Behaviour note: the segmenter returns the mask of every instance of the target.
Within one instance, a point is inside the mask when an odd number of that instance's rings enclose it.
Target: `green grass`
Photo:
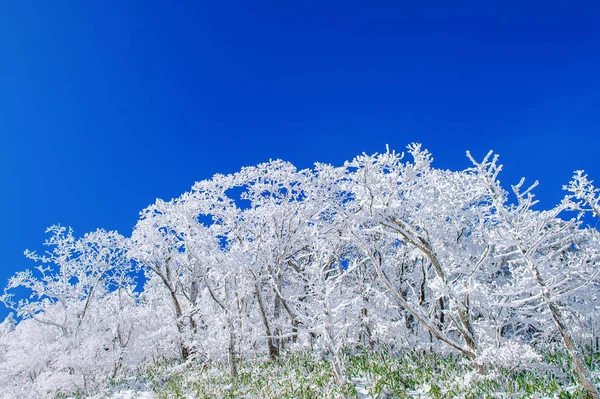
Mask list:
[[[488,368],[483,372],[479,371],[459,356],[443,356],[438,354],[419,352],[394,352],[386,350],[377,353],[369,351],[355,350],[345,352],[343,356],[346,366],[347,378],[344,384],[337,384],[329,362],[325,357],[319,357],[307,352],[286,352],[275,362],[259,359],[241,362],[238,378],[231,378],[227,363],[183,364],[162,362],[147,366],[125,380],[118,382],[118,387],[132,381],[141,382],[159,398],[171,399],[184,398],[212,399],[221,398],[281,398],[310,399],[359,398],[357,390],[365,391],[373,398],[471,398],[475,399],[500,398],[557,398],[562,399],[583,398],[582,391],[578,388],[569,371],[569,359],[564,353],[547,351],[543,353],[544,364],[534,370],[509,370]],[[592,371],[599,370],[598,355],[587,359]]]

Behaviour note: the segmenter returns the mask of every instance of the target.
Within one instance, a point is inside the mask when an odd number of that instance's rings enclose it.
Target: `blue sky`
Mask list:
[[[386,143],[397,150],[416,140],[432,151],[437,167],[457,169],[468,165],[465,149],[480,157],[491,148],[498,152],[507,168],[502,180],[512,184],[522,176],[541,181],[537,193],[546,208],[561,198],[561,185],[567,183],[574,169],[585,169],[599,182],[600,118],[600,6],[593,2],[388,2],[234,2],[153,2],[149,1],[53,2],[22,0],[0,4],[0,206],[2,210],[0,286],[17,270],[35,266],[22,256],[24,248],[40,248],[46,226],[56,223],[73,226],[78,235],[102,226],[129,235],[140,210],[158,198],[169,199],[189,189],[194,181],[274,158],[282,158],[306,168],[316,161],[340,163],[362,152],[384,151]]]

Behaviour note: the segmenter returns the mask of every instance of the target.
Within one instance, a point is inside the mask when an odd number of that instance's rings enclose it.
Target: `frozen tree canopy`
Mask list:
[[[481,161],[470,157],[473,166],[459,172],[433,168],[431,153],[412,143],[405,154],[394,152],[359,156],[341,166],[317,164],[311,169],[298,170],[290,163],[278,160],[240,169],[237,173],[195,183],[189,191],[170,201],[159,200],[142,211],[131,237],[101,229],[77,238],[68,227],[50,226],[46,253],[25,252],[36,266],[11,277],[1,299],[14,313],[0,325],[0,397],[44,397],[49,393],[89,392],[127,370],[158,359],[178,359],[191,362],[224,361],[236,377],[240,360],[264,356],[274,359],[283,351],[308,350],[326,354],[339,381],[346,375],[342,348],[359,346],[374,351],[386,345],[461,355],[484,371],[487,366],[525,367],[540,358],[535,348],[549,342],[560,343],[571,359],[575,376],[589,396],[598,399],[598,391],[579,351],[582,345],[596,345],[600,319],[600,232],[583,224],[583,214],[600,217],[600,192],[582,171],[576,171],[563,200],[549,211],[536,208],[535,185],[527,186],[522,181],[507,189],[498,180],[502,167],[492,152]],[[141,272],[145,277],[142,291],[134,289]]]

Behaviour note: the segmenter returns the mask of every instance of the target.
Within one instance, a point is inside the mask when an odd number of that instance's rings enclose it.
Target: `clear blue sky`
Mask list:
[[[491,148],[500,153],[507,169],[502,181],[515,183],[521,175],[542,182],[537,194],[547,208],[561,197],[561,185],[567,183],[574,169],[585,168],[600,183],[600,7],[597,2],[418,2],[230,1],[192,2],[110,1],[22,1],[2,2],[0,11],[0,168],[2,227],[0,231],[0,286],[17,270],[34,266],[22,256],[24,248],[40,248],[46,226],[56,223],[73,226],[79,235],[102,226],[129,235],[140,210],[158,198],[169,199],[189,189],[194,181],[274,158],[282,158],[306,168],[316,161],[339,163],[361,152],[384,151],[386,143],[397,150],[414,141],[421,142],[433,152],[438,168],[464,168],[468,163],[463,153],[469,148],[479,157]]]

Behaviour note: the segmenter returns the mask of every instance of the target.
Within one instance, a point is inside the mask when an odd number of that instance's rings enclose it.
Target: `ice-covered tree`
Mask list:
[[[600,253],[596,244],[589,245],[585,230],[580,229],[579,224],[575,219],[565,220],[558,217],[566,210],[572,209],[572,204],[567,198],[552,210],[546,211],[537,211],[532,208],[537,203],[531,190],[537,186],[537,182],[523,191],[524,179],[511,188],[516,198],[516,203],[508,203],[508,194],[499,184],[498,175],[502,169],[497,157],[490,152],[480,163],[469,156],[474,165],[474,173],[487,187],[491,204],[490,212],[487,216],[486,224],[494,226],[488,237],[496,252],[503,254],[507,259],[510,271],[514,274],[528,273],[531,278],[514,278],[520,285],[511,287],[520,298],[512,302],[511,306],[516,307],[536,301],[541,302],[548,311],[562,339],[564,346],[572,360],[573,367],[589,398],[599,399],[600,395],[575,341],[563,309],[566,305],[565,300],[572,294],[588,286],[597,285],[598,267],[600,260]],[[594,194],[582,196],[594,206]]]

